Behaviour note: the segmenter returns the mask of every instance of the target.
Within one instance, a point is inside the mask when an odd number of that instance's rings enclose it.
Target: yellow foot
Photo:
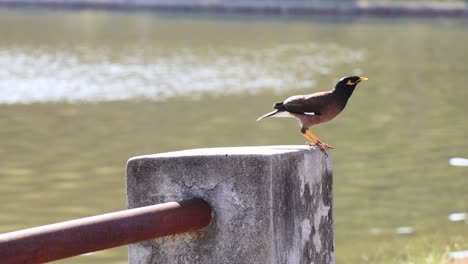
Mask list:
[[[317,146],[321,149],[323,150],[330,149],[335,149],[332,146],[326,143],[316,142],[317,143],[306,142],[305,144],[309,146]]]
[[[328,144],[319,142],[316,143],[306,142],[307,145],[312,147],[314,146],[318,146],[323,153],[328,156],[328,154],[326,152],[327,149],[333,149],[333,147]]]
[[[318,145],[322,152],[328,157],[328,154],[326,150],[329,149],[333,149],[333,147],[325,143],[321,143],[321,141]]]
[[[330,145],[326,143],[319,143],[321,150],[322,148],[325,149],[332,149],[334,148]]]

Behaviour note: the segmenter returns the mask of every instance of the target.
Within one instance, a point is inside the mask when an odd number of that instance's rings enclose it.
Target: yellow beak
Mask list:
[[[369,79],[366,77],[360,77],[359,81],[363,82],[361,81],[366,81]]]

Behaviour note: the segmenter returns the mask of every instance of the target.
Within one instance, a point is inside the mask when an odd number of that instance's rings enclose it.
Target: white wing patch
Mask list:
[[[273,115],[272,117],[293,117],[289,114],[290,113],[285,111],[283,112],[279,112]]]
[[[284,112],[279,112],[271,116],[274,117],[293,117],[293,115],[292,115],[288,112],[286,111],[282,111]],[[317,115],[313,112],[306,112],[302,114],[306,115],[314,116]]]

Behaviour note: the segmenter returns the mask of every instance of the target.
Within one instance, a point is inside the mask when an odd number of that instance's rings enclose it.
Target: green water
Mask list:
[[[371,79],[358,87],[345,111],[333,121],[312,129],[323,141],[333,145],[336,252],[338,263],[397,262],[406,258],[406,249],[415,247],[427,252],[468,249],[468,225],[464,222],[450,222],[448,214],[468,211],[468,167],[451,167],[447,161],[453,157],[468,157],[467,117],[468,81],[468,24],[466,20],[388,20],[349,18],[333,19],[329,18],[301,19],[270,17],[228,17],[180,16],[133,13],[16,11],[0,10],[0,233],[117,210],[125,208],[125,162],[131,156],[191,148],[280,144],[305,144],[295,120],[277,119],[254,122],[258,116],[270,110],[272,103],[291,95],[330,89],[339,78],[346,75],[359,74]],[[122,247],[66,260],[60,263],[126,263],[126,248]],[[397,234],[398,227],[411,227],[411,234]]]

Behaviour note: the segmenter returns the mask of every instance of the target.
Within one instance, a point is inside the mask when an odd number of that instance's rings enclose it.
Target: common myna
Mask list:
[[[300,95],[292,96],[280,103],[276,103],[273,107],[275,110],[260,117],[256,120],[259,121],[268,117],[293,117],[298,119],[301,127],[300,131],[304,137],[310,141],[309,145],[313,146],[317,145],[322,151],[332,147],[325,143],[323,143],[308,129],[312,126],[329,121],[335,117],[344,109],[356,86],[360,82],[368,80],[366,77],[352,76],[341,78],[337,83],[334,89],[324,92],[319,92],[308,95]]]

